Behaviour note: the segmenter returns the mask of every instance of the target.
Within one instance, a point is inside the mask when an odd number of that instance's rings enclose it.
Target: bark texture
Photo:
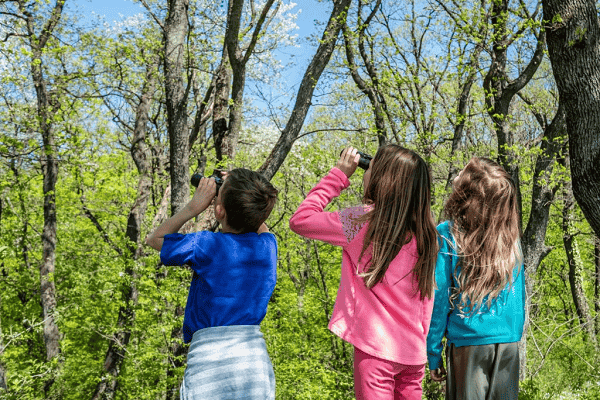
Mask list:
[[[570,288],[574,306],[581,326],[592,344],[597,348],[596,338],[593,319],[590,312],[590,308],[588,304],[583,286],[583,263],[576,238],[578,232],[574,229],[573,224],[575,201],[573,197],[571,181],[566,181],[564,187],[564,201],[562,215],[563,242],[567,259],[569,271],[568,275]]]
[[[60,351],[60,333],[55,319],[56,305],[56,290],[54,282],[57,220],[56,215],[56,201],[55,190],[58,172],[58,160],[56,152],[56,140],[54,128],[52,122],[54,113],[61,107],[56,101],[51,101],[48,86],[43,70],[44,65],[43,56],[47,43],[60,20],[64,6],[65,0],[57,0],[48,19],[45,23],[39,35],[35,32],[36,17],[27,10],[26,3],[18,1],[19,10],[25,18],[27,33],[31,54],[30,70],[35,88],[37,103],[38,128],[43,140],[42,154],[40,160],[43,175],[44,215],[44,226],[42,236],[42,261],[40,266],[41,302],[43,313],[43,332],[47,361],[57,357]]]
[[[225,156],[230,157],[228,146],[223,146],[223,141],[228,132],[228,108],[230,89],[230,83],[232,74],[226,49],[224,48],[221,63],[215,74],[215,98],[213,112],[213,138],[215,146],[216,157],[218,161],[222,161]]]
[[[595,327],[596,337],[600,336],[600,237],[596,236],[594,244],[595,244],[594,249],[595,271],[595,279],[594,302],[595,313],[596,317],[595,322]]]
[[[548,50],[561,101],[565,109],[568,134],[573,193],[586,218],[597,235],[600,235],[600,177],[598,170],[600,163],[600,92],[600,28],[595,0],[542,0],[545,21],[547,25]]]
[[[188,14],[189,0],[169,0],[167,17],[165,22],[164,37],[164,66],[166,102],[170,151],[171,205],[171,213],[174,214],[187,203],[189,196],[189,132],[187,112],[187,102],[190,86],[184,79],[184,63],[186,55],[186,40],[188,32]]]

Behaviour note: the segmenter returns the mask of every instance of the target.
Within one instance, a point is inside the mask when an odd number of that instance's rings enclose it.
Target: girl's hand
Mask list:
[[[442,366],[439,368],[434,370],[430,370],[430,375],[432,380],[437,382],[441,382],[445,380],[446,380],[446,372],[445,368]]]
[[[360,157],[356,150],[352,147],[347,147],[342,153],[336,165],[336,167],[342,171],[349,179],[356,170]]]
[[[203,177],[200,181],[192,198],[188,204],[190,211],[194,216],[198,215],[204,211],[210,205],[216,194],[216,184],[215,180],[211,178]]]

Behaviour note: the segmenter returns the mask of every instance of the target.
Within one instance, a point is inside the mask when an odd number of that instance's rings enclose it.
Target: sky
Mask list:
[[[306,39],[312,35],[321,36],[331,10],[331,1],[320,2],[316,0],[284,0],[285,3],[293,2],[297,4],[290,12],[295,13],[300,10],[296,23],[298,30],[290,33],[297,33],[299,47],[282,49],[275,54],[285,65],[293,55],[297,63],[295,67],[282,71],[282,77],[288,88],[298,88],[307,65],[314,54],[316,47],[308,44]],[[110,24],[121,21],[136,14],[145,12],[143,6],[134,0],[67,0],[67,8],[80,10],[82,16],[92,18],[96,15],[101,16]]]
[[[104,15],[108,21],[119,20],[143,11],[143,7],[139,3],[132,0],[68,0],[66,4],[79,5],[84,13],[90,15],[93,11],[97,14]],[[320,3],[316,0],[294,0],[297,5],[295,9],[301,9],[302,11],[296,23],[299,27],[302,34],[312,32],[315,20],[325,21],[329,14],[323,12],[330,8],[326,4]],[[286,0],[287,4],[291,1]]]
[[[144,8],[140,3],[133,0],[67,0],[67,6],[76,7],[81,10],[82,15],[92,17],[94,14],[104,16],[107,22],[112,23],[120,21],[136,14],[144,12]],[[327,21],[330,10],[329,2],[320,2],[316,0],[283,0],[287,3],[293,1],[298,5],[291,12],[301,11],[296,21],[299,29],[295,32],[299,35],[300,42],[304,38],[316,33],[320,36],[324,25]],[[298,58],[310,58],[314,52],[314,49],[304,49],[300,48],[293,51]]]

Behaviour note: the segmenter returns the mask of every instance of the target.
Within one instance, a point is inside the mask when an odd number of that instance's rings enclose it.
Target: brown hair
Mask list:
[[[230,171],[222,187],[222,201],[227,217],[227,222],[231,228],[240,231],[240,233],[255,232],[259,229],[260,225],[268,218],[275,204],[278,192],[268,180],[261,174],[257,172],[242,168],[238,168]]]
[[[434,290],[434,273],[438,246],[435,225],[430,207],[430,191],[431,181],[428,167],[424,160],[413,151],[394,144],[387,144],[378,150],[371,164],[371,177],[364,194],[364,203],[373,203],[373,208],[363,218],[369,222],[360,257],[361,259],[369,246],[372,245],[372,257],[366,272],[361,274],[367,287],[371,288],[382,280],[392,260],[396,257],[403,246],[411,241],[413,236],[417,239],[418,259],[412,271],[413,277],[418,284],[421,300],[426,296],[432,298]]]
[[[454,302],[462,295],[459,303],[455,305],[462,314],[472,314],[480,308],[487,296],[487,307],[508,284],[512,284],[513,270],[517,262],[521,263],[523,259],[520,247],[520,229],[516,188],[510,175],[499,164],[489,159],[476,157],[471,159],[455,181],[453,192],[446,203],[444,211],[447,217],[453,221],[452,233],[455,239],[460,260],[460,273],[455,278],[459,284],[451,298]]]

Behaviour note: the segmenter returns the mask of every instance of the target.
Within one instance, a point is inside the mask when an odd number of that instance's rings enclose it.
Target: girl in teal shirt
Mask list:
[[[513,181],[503,168],[493,161],[485,158],[473,158],[454,180],[453,191],[444,208],[448,220],[439,225],[440,247],[436,264],[436,288],[432,320],[427,340],[428,360],[432,380],[440,381],[446,380],[446,400],[497,399],[516,400],[518,395],[519,365],[518,343],[522,337],[525,314],[525,293],[523,263],[520,245],[520,233],[516,191]],[[447,338],[446,369],[442,360],[442,338]]]

